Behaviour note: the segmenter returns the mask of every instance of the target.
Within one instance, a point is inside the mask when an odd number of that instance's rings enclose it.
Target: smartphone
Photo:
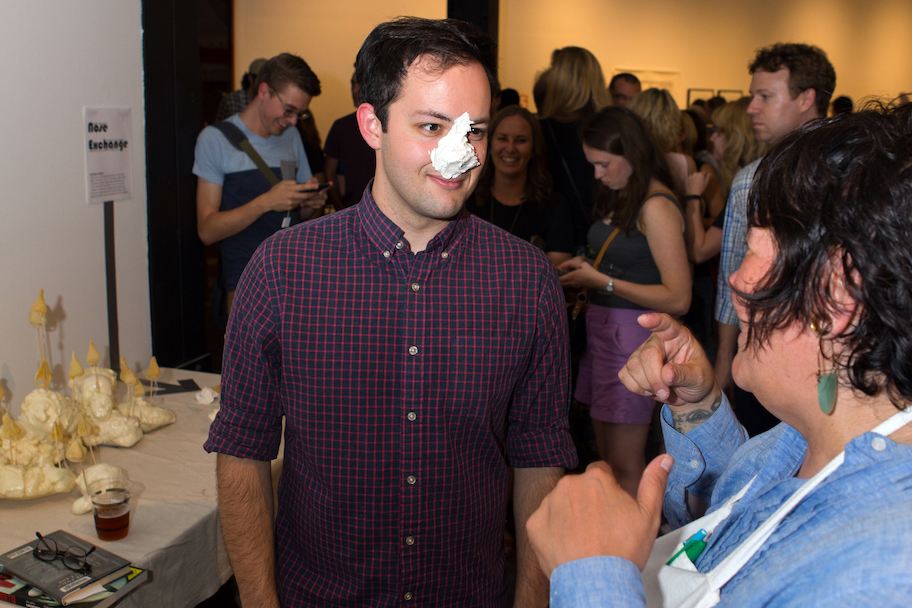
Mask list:
[[[322,191],[323,190],[329,187],[331,185],[328,183],[320,183],[316,188],[303,190],[303,192],[309,193]]]

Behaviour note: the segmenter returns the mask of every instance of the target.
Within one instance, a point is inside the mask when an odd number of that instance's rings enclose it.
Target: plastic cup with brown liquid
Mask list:
[[[93,506],[96,532],[100,540],[110,541],[124,538],[129,533],[130,513],[130,500],[133,483],[124,477],[109,477],[96,480],[89,484],[88,490]]]

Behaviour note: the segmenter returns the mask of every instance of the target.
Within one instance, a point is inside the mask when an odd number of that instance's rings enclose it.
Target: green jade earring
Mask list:
[[[820,318],[814,317],[811,322],[810,327],[820,340],[820,345],[818,352],[817,390],[819,407],[824,414],[829,415],[833,412],[835,405],[837,393],[837,382],[835,366],[828,372],[824,372],[825,364],[825,359],[823,355],[823,337],[830,330],[822,326]]]

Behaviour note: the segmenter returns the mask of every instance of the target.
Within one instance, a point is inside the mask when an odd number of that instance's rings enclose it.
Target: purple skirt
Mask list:
[[[650,423],[654,406],[658,403],[651,398],[633,394],[619,380],[618,373],[635,350],[650,337],[651,332],[637,324],[637,318],[646,311],[627,309],[612,308],[590,304],[586,312],[587,347],[580,361],[575,398],[582,403],[590,404],[591,417],[604,422],[641,425]]]

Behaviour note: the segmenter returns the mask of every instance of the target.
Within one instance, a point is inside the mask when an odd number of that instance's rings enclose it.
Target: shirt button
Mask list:
[[[407,545],[411,546],[415,544],[415,538],[411,536],[410,536],[406,538],[405,541]]]
[[[399,240],[395,245],[396,249],[400,249],[401,250],[404,246],[404,245],[403,241]]]
[[[410,475],[406,477],[406,480],[409,485],[413,485],[417,483],[417,479],[414,475]]]
[[[445,251],[441,253],[441,258],[445,260],[448,259],[449,255],[447,251],[446,253]]]
[[[417,418],[417,416],[415,412],[409,412],[407,415],[407,419],[410,421],[415,421]]]
[[[390,251],[384,251],[383,253],[383,257],[387,259],[389,259],[391,255]]]
[[[408,348],[408,353],[413,356],[417,354],[418,353],[418,349],[416,346],[412,346]]]
[[[403,596],[404,601],[408,601],[412,600],[413,596],[414,595],[410,592],[406,592]]]
[[[419,291],[420,287],[418,283],[416,282],[417,283],[412,283],[411,286],[412,291],[417,292]]]
[[[872,446],[874,450],[879,451],[884,451],[886,448],[886,440],[882,437],[877,437],[872,440]]]
[[[690,461],[690,466],[695,469],[699,467],[699,462],[695,459],[694,459]]]

